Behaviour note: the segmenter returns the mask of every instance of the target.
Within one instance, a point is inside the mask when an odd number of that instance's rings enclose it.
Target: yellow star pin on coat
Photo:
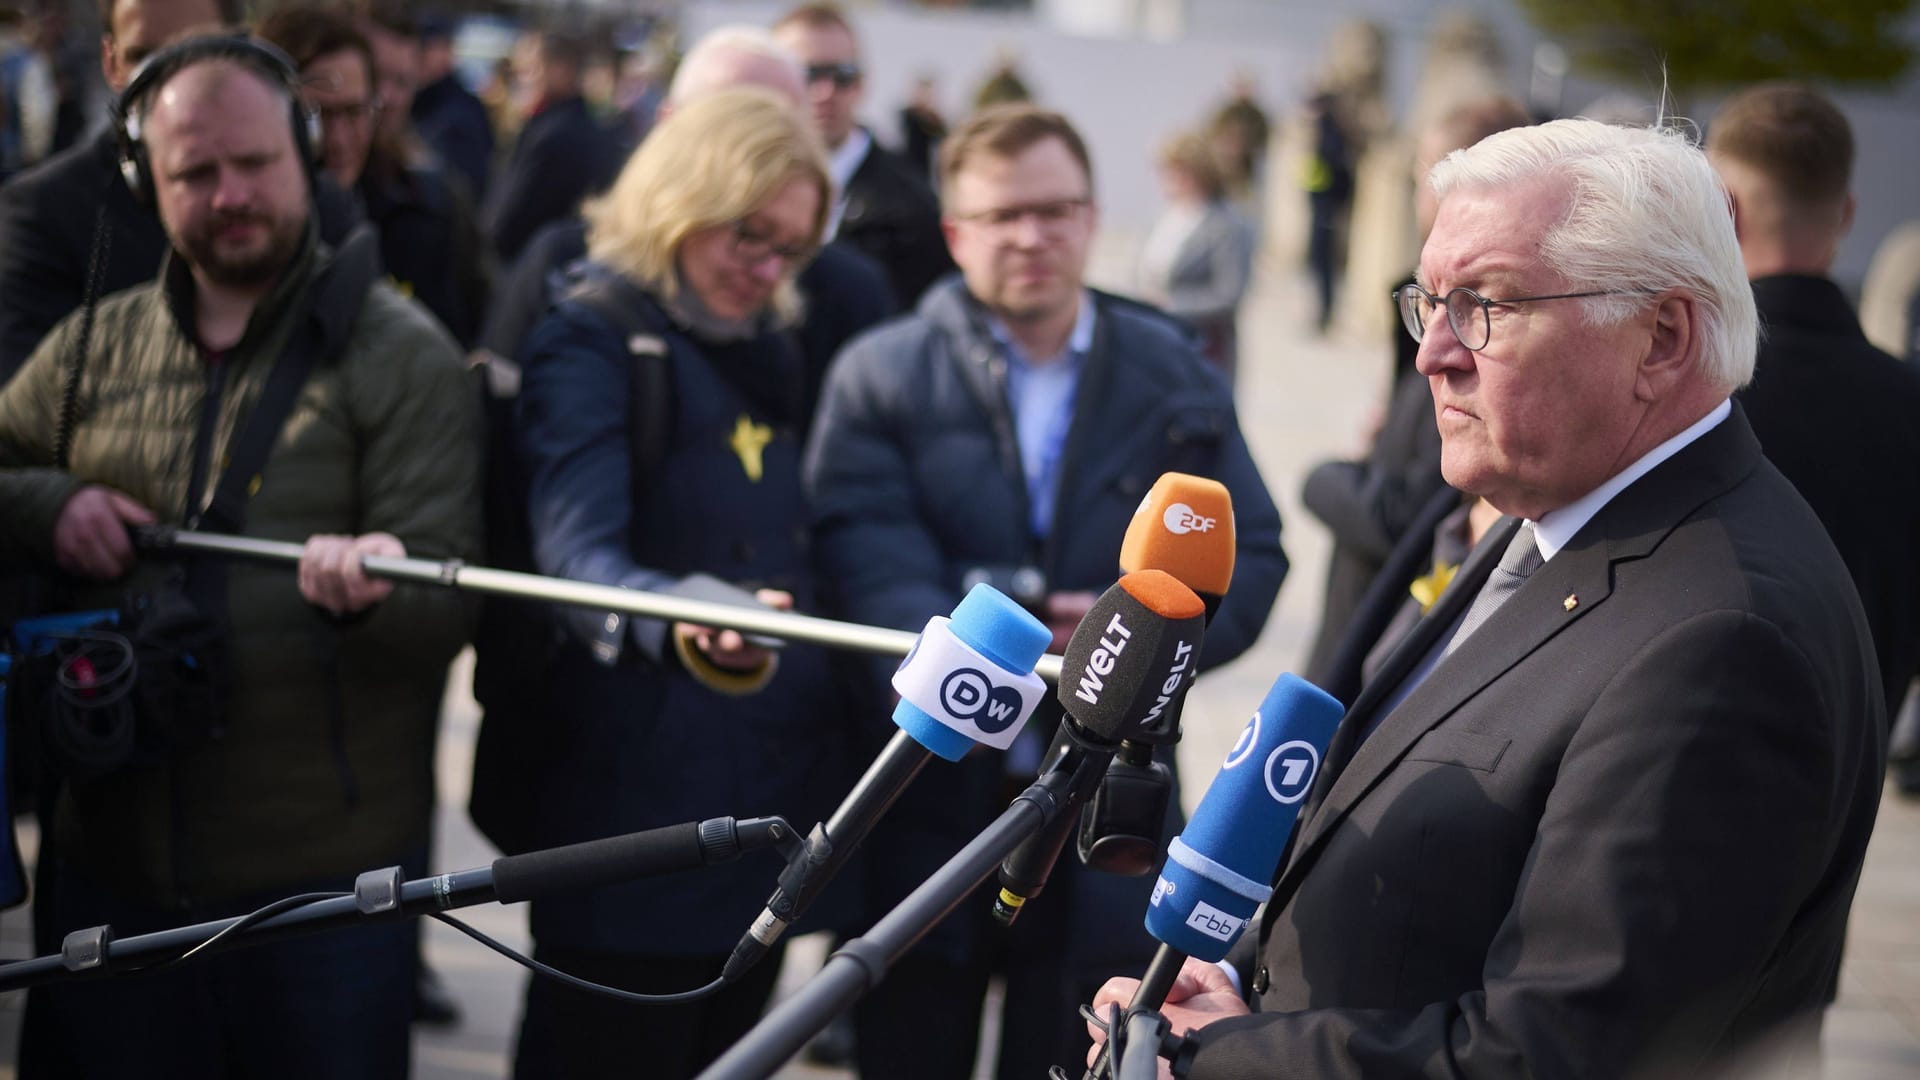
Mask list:
[[[764,472],[763,451],[772,440],[773,434],[771,426],[754,423],[749,416],[743,414],[737,420],[736,425],[729,439],[729,444],[739,458],[747,478],[755,484],[761,480]]]
[[[1414,599],[1419,603],[1423,614],[1429,611],[1448,585],[1458,569],[1458,564],[1437,563],[1429,574],[1414,580],[1409,586],[1409,590]]]
[[[1570,594],[1563,600],[1563,607],[1566,611],[1571,612],[1578,606],[1579,600],[1576,594]]]

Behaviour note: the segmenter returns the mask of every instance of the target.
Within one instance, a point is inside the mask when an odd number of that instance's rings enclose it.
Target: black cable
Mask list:
[[[104,191],[96,214],[83,290],[82,319],[71,355],[62,396],[61,411],[55,437],[55,467],[66,471],[78,421],[78,399],[87,352],[91,343],[95,313],[102,288],[107,256],[111,246],[111,226],[108,220],[108,199]],[[117,176],[108,180],[109,186],[117,181]]]
[[[349,897],[352,893],[338,892],[314,892],[280,899],[264,906],[233,922],[211,937],[176,957],[130,970],[142,973],[156,972],[173,967],[226,939],[237,935],[273,916],[320,901]]]
[[[708,997],[722,988],[727,980],[721,977],[700,988],[675,994],[653,995],[631,992],[581,979],[521,954],[473,927],[443,912],[428,912],[431,917],[451,926],[496,952],[536,973],[558,981],[579,990],[629,1002],[652,1004],[686,1003]]]

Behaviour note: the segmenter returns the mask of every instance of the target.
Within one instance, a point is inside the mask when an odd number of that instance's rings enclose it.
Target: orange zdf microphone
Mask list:
[[[1072,822],[1073,813],[1101,784],[1111,760],[1123,742],[1152,727],[1185,694],[1205,631],[1205,604],[1192,590],[1164,571],[1148,569],[1127,574],[1101,596],[1075,630],[1066,649],[1057,695],[1065,711],[1059,734],[1042,765],[1041,774],[1071,773],[1072,782],[1054,820]],[[1042,891],[1070,829],[1048,828],[1023,842],[1000,866],[1001,890],[993,906],[996,920],[1010,924],[1024,904]]]
[[[1231,496],[1226,487],[1217,481],[1188,474],[1169,472],[1160,476],[1135,512],[1122,544],[1119,565],[1122,574],[1149,568],[1166,572],[1197,593],[1205,603],[1207,619],[1212,619],[1233,578],[1236,538]]]
[[[1168,472],[1158,479],[1137,509],[1121,546],[1120,567],[1123,573],[1150,568],[1164,571],[1192,589],[1204,601],[1208,622],[1212,620],[1232,580],[1236,550],[1236,533],[1230,492],[1217,481],[1189,474]],[[1153,756],[1155,746],[1175,744],[1181,736],[1181,702],[1175,701],[1157,718],[1155,724],[1122,744],[1103,781],[1080,817],[1076,851],[1082,863],[1096,870],[1126,876],[1150,874],[1158,860],[1173,783],[1171,769]]]

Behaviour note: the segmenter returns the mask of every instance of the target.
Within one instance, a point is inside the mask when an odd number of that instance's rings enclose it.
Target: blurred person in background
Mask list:
[[[15,2],[0,4],[0,181],[44,158],[52,150],[59,102],[51,65],[39,46],[38,17]]]
[[[1235,201],[1257,209],[1261,206],[1260,187],[1271,130],[1270,120],[1256,99],[1257,84],[1249,73],[1236,73],[1230,84],[1228,98],[1215,112],[1207,124],[1206,133],[1209,146],[1219,161],[1226,190]]]
[[[1232,385],[1237,365],[1237,310],[1249,287],[1257,238],[1254,227],[1229,201],[1223,166],[1202,135],[1185,133],[1169,141],[1158,156],[1159,178],[1168,206],[1152,228],[1142,250],[1138,278],[1141,296],[1184,322],[1199,335],[1202,352]]]
[[[812,610],[813,590],[799,473],[800,361],[786,332],[798,309],[792,279],[822,241],[831,189],[819,140],[789,100],[757,87],[717,91],[672,112],[629,161],[611,190],[586,208],[591,269],[534,331],[526,349],[515,431],[527,478],[533,555],[542,574],[674,594],[704,574],[738,586],[772,607]],[[539,724],[512,767],[530,817],[520,824],[528,846],[546,847],[716,816],[782,815],[794,823],[822,820],[851,777],[846,711],[836,703],[824,649],[796,642],[770,653],[728,630],[569,609],[551,615],[561,630]],[[633,991],[685,992],[711,982],[771,891],[766,864],[750,861],[532,903],[535,957],[569,972]],[[695,1003],[651,1007],[593,997],[540,978],[528,984],[513,1072],[519,1078],[613,1075],[639,1067],[648,1077],[690,1077],[752,1026],[772,992],[782,950],[777,948],[740,981]],[[837,893],[827,892],[813,914],[832,926]],[[662,417],[664,432],[635,417]]]
[[[463,84],[455,64],[454,23],[444,18],[430,18],[420,23],[419,86],[412,101],[411,114],[415,131],[447,170],[465,182],[469,199],[477,206],[485,204],[496,136],[485,104]]]
[[[1837,249],[1853,223],[1855,203],[1850,187],[1855,145],[1846,116],[1824,95],[1802,84],[1770,83],[1748,89],[1727,100],[1708,127],[1707,152],[1732,198],[1740,247],[1764,328],[1754,381],[1738,395],[1769,460],[1789,478],[1821,519],[1853,578],[1873,633],[1888,715],[1897,715],[1920,663],[1920,425],[1920,371],[1870,345],[1843,290],[1829,277]],[[1920,746],[1895,746],[1893,769],[1902,788],[1920,794]]]
[[[829,238],[843,239],[882,264],[893,286],[895,306],[902,311],[913,307],[931,284],[954,268],[941,232],[938,201],[924,179],[900,158],[880,146],[855,115],[865,97],[865,79],[858,42],[852,24],[836,4],[807,2],[788,11],[772,26],[776,40],[800,60],[816,126],[827,148],[837,198],[829,220]]]
[[[283,48],[303,76],[303,101],[321,117],[321,164],[337,185],[353,194],[378,234],[383,268],[402,291],[422,303],[465,348],[476,341],[486,293],[484,250],[471,206],[443,174],[413,151],[406,111],[389,106],[379,87],[404,87],[412,77],[406,70],[382,79],[372,39],[362,31],[372,20],[356,20],[336,6],[319,1],[282,4],[258,26],[259,36]],[[388,59],[412,53],[403,34],[390,28],[380,32],[389,42]],[[385,119],[398,111],[398,126]]]
[[[916,78],[907,103],[900,109],[899,118],[903,139],[902,158],[931,184],[934,173],[938,147],[949,128],[938,107],[935,80],[930,74]]]
[[[484,219],[496,253],[504,264],[511,264],[534,233],[545,224],[575,214],[585,196],[602,190],[619,164],[610,136],[593,116],[582,92],[588,57],[588,42],[576,35],[555,30],[524,36],[514,50],[512,100],[523,119],[503,177],[492,192]]]
[[[165,235],[150,209],[137,203],[121,177],[118,138],[108,125],[91,139],[66,149],[0,186],[0,386],[5,383],[57,321],[82,305],[94,246],[99,243],[101,264],[95,295],[104,296],[153,279],[168,246]],[[149,54],[189,31],[238,26],[244,17],[239,0],[102,0],[103,31],[99,54],[101,73],[109,90],[117,96]],[[349,196],[323,175],[313,192],[323,240],[338,245],[361,217]]]

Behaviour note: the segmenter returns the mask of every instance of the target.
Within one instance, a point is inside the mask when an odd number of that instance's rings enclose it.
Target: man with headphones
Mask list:
[[[149,208],[137,203],[118,177],[119,146],[111,128],[80,142],[0,185],[0,386],[5,384],[55,323],[88,301],[153,279],[168,241]],[[101,0],[101,74],[113,94],[124,90],[142,60],[183,34],[239,25],[244,16],[241,0]],[[337,245],[360,219],[351,197],[323,176],[314,192],[322,238]],[[88,289],[89,265],[98,260],[97,278]]]
[[[28,562],[67,576],[73,607],[142,611],[181,597],[225,632],[225,692],[208,695],[213,719],[135,705],[130,752],[68,771],[52,822],[54,860],[40,871],[39,914],[54,934],[110,923],[118,936],[245,913],[293,893],[349,890],[358,871],[396,864],[425,845],[432,801],[430,749],[446,667],[469,631],[464,602],[454,594],[367,578],[358,567],[363,554],[471,557],[479,544],[477,400],[454,343],[424,311],[383,283],[366,233],[328,248],[312,219],[312,116],[298,104],[293,70],[280,52],[241,36],[194,37],[152,56],[117,102],[122,175],[136,199],[154,208],[170,246],[157,282],[116,295],[60,323],[0,395],[0,563]],[[148,977],[75,983],[33,991],[26,1036],[50,1075],[403,1076],[407,1071],[416,927],[405,921],[257,947]],[[280,567],[136,557],[128,527],[156,523],[306,543],[296,580]]]

